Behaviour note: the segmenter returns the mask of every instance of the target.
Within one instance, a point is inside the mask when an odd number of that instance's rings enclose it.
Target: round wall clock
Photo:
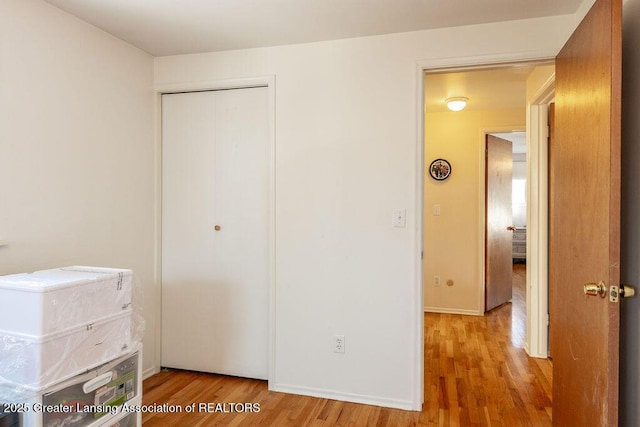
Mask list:
[[[451,165],[447,160],[443,159],[436,159],[430,164],[429,168],[429,172],[432,178],[439,181],[446,180],[450,175],[452,171]]]

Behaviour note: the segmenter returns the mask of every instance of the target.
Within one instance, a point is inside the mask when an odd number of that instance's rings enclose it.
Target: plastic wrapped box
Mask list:
[[[2,305],[0,312],[0,333],[4,332],[34,336],[42,336],[87,323],[131,309],[132,297],[132,270],[76,266],[4,276],[0,276],[0,301]]]
[[[37,392],[101,364],[130,352],[131,344],[131,318],[132,311],[128,310],[96,321],[42,336],[34,336],[6,333],[0,334],[0,374],[6,382]]]
[[[135,281],[131,270],[76,266],[0,277],[0,381],[0,389],[8,397],[37,393],[50,386],[129,352],[135,346],[141,343],[144,330],[144,321],[141,311],[141,290]]]

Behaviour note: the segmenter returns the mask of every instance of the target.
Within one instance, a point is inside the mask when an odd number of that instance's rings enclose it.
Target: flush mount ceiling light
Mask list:
[[[468,98],[464,97],[453,97],[445,100],[445,102],[448,108],[452,111],[460,111],[465,108],[467,104]]]

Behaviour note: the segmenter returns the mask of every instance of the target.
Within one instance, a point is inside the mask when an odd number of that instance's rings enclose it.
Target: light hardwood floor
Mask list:
[[[143,425],[150,426],[363,426],[551,426],[551,361],[529,358],[523,349],[525,332],[524,295],[524,265],[514,265],[514,295],[512,303],[502,305],[483,317],[425,313],[425,401],[422,412],[412,412],[267,391],[266,382],[262,381],[177,370],[164,371],[144,381],[143,404],[169,404],[185,408],[194,403],[213,403],[254,402],[260,404],[260,412],[208,412],[203,408],[192,413],[148,413],[143,415]],[[206,408],[231,411],[229,405]]]

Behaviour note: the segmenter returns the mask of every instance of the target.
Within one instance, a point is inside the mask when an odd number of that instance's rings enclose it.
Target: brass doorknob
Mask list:
[[[636,296],[635,295],[635,288],[632,287],[628,285],[621,285],[621,296],[626,297],[624,298]]]
[[[219,231],[221,230],[221,226],[219,225],[215,225],[214,228],[215,231]]]
[[[515,231],[516,229],[516,227],[514,226],[508,226],[507,229],[509,231]]]
[[[635,294],[635,289],[629,285],[625,285],[621,284],[620,286],[611,286],[610,288],[609,297],[610,301],[615,303],[619,302],[619,298],[624,298],[633,297]]]
[[[591,283],[584,284],[584,292],[586,295],[593,296],[598,296],[598,295],[603,298],[606,296],[606,287],[603,281],[602,280],[599,284]]]

